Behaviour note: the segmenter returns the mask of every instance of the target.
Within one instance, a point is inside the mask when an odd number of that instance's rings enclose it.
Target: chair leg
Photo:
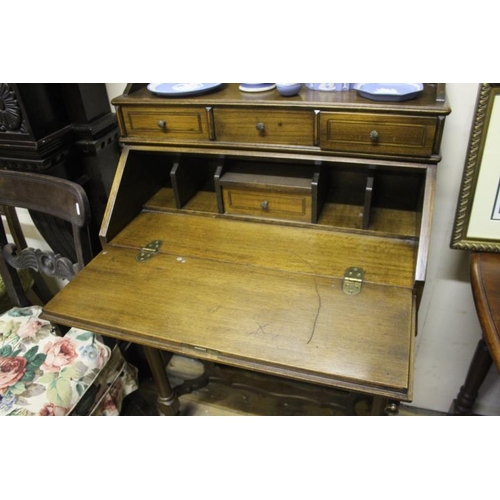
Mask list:
[[[492,364],[492,359],[484,339],[481,339],[478,344],[469,368],[464,385],[461,388],[459,393],[453,403],[451,411],[451,415],[464,416],[472,414],[472,410],[478,395],[478,391],[484,380]]]
[[[172,389],[168,380],[163,359],[160,351],[154,348],[144,346],[143,348],[154,380],[158,391],[158,409],[161,414],[167,416],[174,416],[178,414],[179,410],[179,401],[176,394]]]

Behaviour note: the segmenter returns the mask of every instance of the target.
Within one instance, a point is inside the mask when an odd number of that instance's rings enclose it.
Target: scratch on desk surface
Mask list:
[[[322,303],[321,298],[321,296],[318,289],[318,286],[316,278],[314,278],[315,290],[318,297],[318,306],[317,310],[312,329],[311,334],[307,343],[308,344],[310,343],[314,335],[318,318],[320,313]]]
[[[264,324],[257,322],[258,328],[255,329],[248,333],[248,335],[254,335],[259,333],[266,334],[265,328],[270,325],[268,323]]]
[[[319,292],[318,285],[316,278],[317,277],[313,277],[314,281],[315,289],[318,299],[318,306],[317,310],[313,324],[311,333],[307,343],[308,344],[311,342],[314,335],[322,304],[321,297]],[[300,260],[304,263],[316,274],[316,271],[313,265],[302,256],[292,251],[291,253]]]

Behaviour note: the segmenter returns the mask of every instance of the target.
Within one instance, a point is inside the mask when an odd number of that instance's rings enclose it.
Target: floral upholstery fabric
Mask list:
[[[39,318],[42,309],[37,306],[23,308],[13,308],[0,316],[0,416],[33,415],[49,416],[70,415],[119,415],[122,398],[137,388],[137,371],[125,362],[118,348],[111,350],[101,342],[95,334],[75,328],[70,329],[63,337],[57,336],[51,323]]]

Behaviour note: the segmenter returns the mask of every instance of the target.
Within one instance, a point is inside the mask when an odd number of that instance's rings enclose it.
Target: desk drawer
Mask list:
[[[248,215],[266,218],[289,220],[301,222],[316,222],[318,209],[318,186],[320,179],[320,174],[308,172],[309,176],[274,175],[243,171],[228,171],[220,178],[219,185],[222,201],[223,211],[228,214]]]
[[[132,137],[136,136],[145,139],[163,140],[167,141],[172,140],[186,140],[190,141],[205,140],[209,139],[207,114],[205,108],[191,107],[174,108],[162,107],[130,107],[124,106],[121,109],[126,136]]]
[[[437,119],[433,117],[417,117],[398,115],[382,115],[347,113],[327,113],[320,114],[320,144],[322,149],[344,152],[398,155],[424,157],[432,155],[437,125]]]
[[[313,117],[310,111],[275,111],[255,109],[251,110],[231,109],[215,109],[214,111],[215,130],[217,140],[238,143],[275,144],[309,146],[313,146]]]
[[[310,195],[287,193],[273,193],[272,191],[260,190],[249,190],[233,188],[223,189],[223,200],[226,213],[233,214],[250,215],[268,218],[282,219],[309,222],[311,222],[311,212],[312,204]]]

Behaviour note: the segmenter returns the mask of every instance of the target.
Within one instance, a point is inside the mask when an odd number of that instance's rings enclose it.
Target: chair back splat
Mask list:
[[[81,186],[72,182],[50,176],[22,172],[2,171],[0,177],[0,204],[14,242],[8,243],[3,225],[0,229],[0,243],[7,265],[3,261],[0,265],[3,279],[12,302],[20,307],[29,304],[15,270],[29,268],[44,275],[60,279],[71,280],[92,258],[88,224],[90,220],[89,203],[85,192]],[[28,248],[17,217],[16,208],[21,208],[52,216],[71,224],[77,261],[73,263],[68,257],[40,249]],[[35,278],[35,289],[44,303],[51,297],[43,281]]]
[[[90,206],[85,192],[79,184],[47,175],[0,170],[0,272],[3,283],[0,316],[0,416],[38,415],[42,416],[63,415],[120,415],[124,397],[138,388],[138,371],[122,356],[121,345],[112,339],[105,339],[93,332],[56,325],[44,319],[42,306],[57,292],[60,286],[45,277],[70,280],[92,259],[90,239]],[[32,230],[31,224],[20,224],[17,209],[26,209],[31,213],[50,218],[60,224],[72,226],[74,249],[69,244],[64,251],[73,255],[61,255],[50,250],[50,245],[42,241],[41,248],[30,247],[32,239],[22,230]],[[9,294],[4,306],[5,290]]]

